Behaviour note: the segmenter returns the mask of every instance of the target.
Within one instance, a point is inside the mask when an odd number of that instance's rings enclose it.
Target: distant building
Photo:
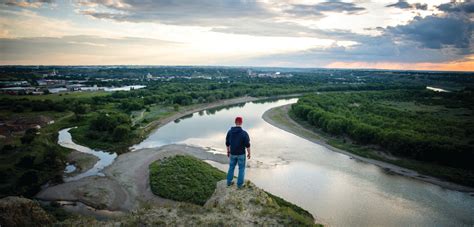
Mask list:
[[[250,76],[254,75],[254,74],[251,69],[248,69],[247,71],[247,75]]]
[[[40,90],[34,87],[8,87],[6,88],[0,88],[0,93],[14,95],[18,95],[35,94],[41,94],[44,92],[38,91]]]
[[[67,85],[66,87],[68,91],[80,91],[83,86],[84,88],[84,85],[80,84],[70,84],[72,85]]]
[[[39,79],[41,80],[36,80],[38,86],[43,87],[58,87],[67,85],[65,80],[53,80]]]
[[[54,69],[53,68],[53,72],[48,75],[52,76],[56,76],[57,74],[56,70]]]
[[[268,72],[264,73],[259,73],[251,72],[249,69],[249,77],[254,78],[288,78],[294,76],[291,74],[282,74],[279,72],[272,73]]]
[[[30,83],[27,81],[3,81],[1,82],[0,83],[0,87],[21,87],[30,86]]]
[[[38,85],[39,86],[47,86],[47,84],[46,80],[38,80],[36,81]]]

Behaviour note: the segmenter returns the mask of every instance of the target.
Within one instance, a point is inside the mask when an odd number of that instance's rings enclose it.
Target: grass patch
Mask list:
[[[204,205],[207,200],[211,197],[216,187],[216,183],[226,177],[225,173],[200,160],[190,156],[177,155],[172,157],[156,161],[150,165],[150,183],[152,192],[161,197],[184,202],[188,202],[200,205]]]
[[[287,214],[291,217],[300,224],[311,226],[315,225],[314,224],[314,217],[307,211],[302,208],[279,197],[268,192],[265,192],[280,206],[280,210]]]
[[[112,94],[110,92],[102,91],[97,91],[95,92],[79,92],[63,93],[59,93],[43,95],[12,95],[2,94],[0,95],[0,99],[3,99],[2,98],[15,100],[16,99],[21,99],[25,98],[31,100],[43,100],[60,101],[64,99],[85,99],[100,96],[104,96]]]

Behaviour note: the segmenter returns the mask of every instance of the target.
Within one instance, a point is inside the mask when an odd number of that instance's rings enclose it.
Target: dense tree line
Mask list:
[[[473,169],[472,160],[474,160],[474,137],[473,94],[469,91],[464,91],[448,93],[441,93],[417,90],[404,90],[400,91],[343,93],[337,93],[314,95],[309,95],[301,99],[292,106],[292,112],[298,117],[321,129],[326,132],[336,136],[346,136],[360,144],[375,144],[395,154],[420,160],[469,169]],[[446,108],[465,108],[471,113],[456,117],[434,111],[412,111],[391,105],[395,103],[407,103],[411,102],[427,107],[442,106]]]
[[[37,130],[29,129],[21,139],[21,145],[4,145],[0,150],[1,156],[7,156],[14,155],[18,156],[18,160],[8,165],[2,164],[0,174],[0,196],[11,195],[21,195],[32,196],[38,192],[42,184],[49,180],[53,182],[58,182],[62,181],[61,173],[64,168],[63,160],[64,156],[63,150],[55,144],[57,134],[53,134],[41,139],[37,139]]]
[[[33,100],[25,98],[12,100],[7,98],[2,98],[4,99],[0,99],[0,108],[13,111],[19,113],[31,111],[35,112],[48,111],[53,111],[62,112],[68,110],[68,103],[65,101],[56,102],[51,100]]]
[[[90,121],[89,130],[86,136],[92,139],[101,139],[106,140],[119,141],[127,139],[131,134],[131,121],[129,116],[125,114],[121,113],[99,113],[95,118]]]

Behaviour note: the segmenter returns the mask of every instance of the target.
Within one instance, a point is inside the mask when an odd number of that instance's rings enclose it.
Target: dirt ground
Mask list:
[[[154,161],[162,158],[180,154],[187,154],[203,160],[210,160],[224,164],[228,163],[228,159],[225,155],[208,153],[204,148],[183,145],[167,145],[159,148],[143,149],[121,155],[115,160],[113,164],[104,169],[105,177],[96,176],[88,177],[75,181],[49,187],[45,189],[36,195],[38,199],[51,201],[55,200],[70,201],[78,201],[95,208],[102,209],[122,211],[131,211],[136,209],[145,204],[150,203],[164,205],[172,205],[176,202],[155,196],[151,191],[149,184],[149,171],[148,166]]]

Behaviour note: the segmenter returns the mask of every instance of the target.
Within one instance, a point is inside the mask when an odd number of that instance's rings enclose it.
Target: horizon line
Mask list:
[[[60,65],[30,64],[14,64],[16,65],[8,64],[4,65],[0,64],[0,67],[97,67],[128,66],[151,67],[212,67],[219,68],[217,67],[230,68],[271,68],[294,69],[307,69],[330,70],[342,70],[375,71],[400,71],[423,72],[441,72],[464,73],[474,73],[474,70],[470,71],[458,70],[455,71],[451,70],[428,70],[406,69],[395,69],[373,68],[349,68],[337,67],[333,68],[329,67],[308,67],[274,66],[263,66],[229,65],[162,65],[158,64],[154,65],[144,64],[103,64],[91,65],[87,64],[83,65],[71,65],[63,64],[65,65],[58,64]]]

